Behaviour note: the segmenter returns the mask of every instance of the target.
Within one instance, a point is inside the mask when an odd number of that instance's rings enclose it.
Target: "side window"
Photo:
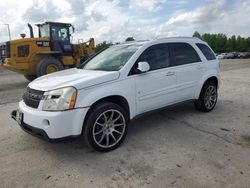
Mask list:
[[[53,40],[61,40],[66,41],[64,40],[69,40],[69,36],[67,27],[61,26],[56,26],[52,25],[51,28],[52,36]]]
[[[192,63],[199,62],[201,61],[197,53],[194,48],[190,45],[186,43],[172,43],[171,46],[173,55],[174,65],[182,65]]]
[[[138,57],[137,63],[143,61],[144,61],[148,62],[150,66],[150,70],[155,70],[163,68],[170,66],[170,55],[169,51],[168,46],[167,44],[159,44],[150,47],[143,52],[139,58]]]
[[[212,51],[207,45],[199,43],[196,44],[197,46],[202,52],[206,58],[208,60],[212,60],[216,59],[215,55]]]

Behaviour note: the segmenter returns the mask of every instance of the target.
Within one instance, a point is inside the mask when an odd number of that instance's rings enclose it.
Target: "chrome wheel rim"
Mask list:
[[[215,86],[209,86],[206,90],[205,94],[204,101],[206,108],[210,110],[211,109],[215,106],[217,99],[217,91]]]
[[[125,128],[126,124],[125,119],[122,113],[117,110],[113,109],[111,109],[106,111],[99,115],[94,124],[92,133],[95,143],[100,147],[105,148],[109,148],[115,146],[122,138],[125,132]]]

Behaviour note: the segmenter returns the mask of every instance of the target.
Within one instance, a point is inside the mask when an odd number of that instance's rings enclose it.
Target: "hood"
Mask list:
[[[42,37],[40,38],[23,38],[12,40],[10,41],[12,45],[17,45],[27,43],[34,42],[34,43],[38,41],[49,41],[49,38],[47,37]]]
[[[31,82],[28,86],[33,89],[45,91],[51,90],[64,87],[71,86],[75,87],[78,89],[80,89],[88,87],[106,82],[114,80],[119,78],[119,74],[120,75],[118,71],[104,71],[88,70],[73,68],[66,70],[57,72],[40,77]]]

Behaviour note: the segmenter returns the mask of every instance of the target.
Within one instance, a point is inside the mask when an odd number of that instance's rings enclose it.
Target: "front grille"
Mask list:
[[[43,97],[44,91],[35,90],[28,87],[27,88],[23,96],[23,100],[26,105],[33,108],[38,108],[40,102]]]

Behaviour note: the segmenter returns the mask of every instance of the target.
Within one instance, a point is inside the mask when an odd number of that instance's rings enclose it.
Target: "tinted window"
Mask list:
[[[140,57],[138,58],[137,63],[143,61],[144,61],[148,62],[150,66],[150,70],[154,70],[164,68],[170,66],[170,55],[168,47],[168,45],[164,44],[159,44],[150,47],[144,51]]]
[[[199,43],[195,45],[199,46],[198,47],[202,52],[206,58],[208,60],[212,60],[216,59],[215,55],[212,51],[208,46],[204,44]]]
[[[174,64],[177,65],[189,64],[190,63],[200,62],[200,59],[197,53],[192,46],[186,43],[172,43],[171,45],[172,49]]]

